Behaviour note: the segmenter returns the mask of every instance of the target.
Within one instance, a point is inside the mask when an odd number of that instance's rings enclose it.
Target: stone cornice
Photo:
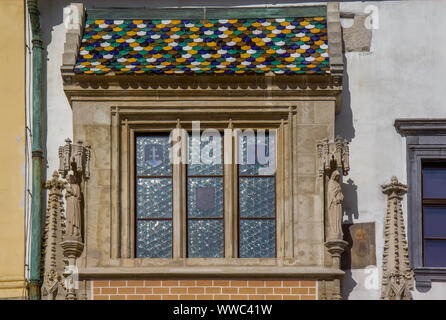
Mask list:
[[[431,135],[446,135],[446,119],[427,119],[419,118],[417,119],[396,119],[394,125],[398,133],[404,136]]]

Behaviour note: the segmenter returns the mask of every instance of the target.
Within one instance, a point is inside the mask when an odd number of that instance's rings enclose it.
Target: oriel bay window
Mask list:
[[[135,133],[136,184],[135,191],[135,258],[172,258],[174,242],[179,243],[184,250],[184,258],[225,258],[227,248],[235,248],[235,257],[244,258],[276,258],[276,210],[276,135],[274,130],[265,135],[263,130],[247,130],[235,130],[228,135],[214,129],[212,135],[206,135],[206,130],[197,134],[186,133],[181,136],[186,142],[173,138],[167,133]],[[187,152],[186,163],[176,163],[173,159],[176,148],[175,143],[180,143],[180,153]]]

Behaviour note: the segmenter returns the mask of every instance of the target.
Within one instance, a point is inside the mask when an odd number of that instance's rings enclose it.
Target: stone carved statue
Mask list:
[[[327,187],[327,205],[328,203],[327,218],[328,225],[327,234],[327,240],[334,239],[341,239],[341,241],[343,237],[342,228],[342,202],[344,198],[339,182],[340,178],[340,173],[336,170],[334,170],[328,182]]]
[[[68,182],[66,185],[66,196],[65,194],[66,202],[66,235],[68,236],[79,237],[81,233],[80,234],[81,224],[81,193],[80,186],[74,174],[71,171],[68,175]]]

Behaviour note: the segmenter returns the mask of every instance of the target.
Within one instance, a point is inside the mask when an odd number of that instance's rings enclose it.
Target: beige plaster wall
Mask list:
[[[26,296],[26,284],[24,275],[25,261],[25,235],[24,196],[25,132],[25,10],[24,1],[14,0],[1,0],[0,5],[0,37],[3,43],[0,64],[0,85],[1,109],[3,120],[0,129],[0,139],[2,152],[0,152],[0,206],[0,298],[18,298]]]

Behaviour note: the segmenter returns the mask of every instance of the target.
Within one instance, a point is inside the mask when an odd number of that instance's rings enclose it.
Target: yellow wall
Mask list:
[[[25,5],[23,0],[0,0],[0,38],[2,42],[0,57],[0,108],[1,112],[0,133],[0,264],[0,298],[18,298],[26,296],[26,284],[24,275],[25,253],[24,195],[25,133],[25,14]]]

